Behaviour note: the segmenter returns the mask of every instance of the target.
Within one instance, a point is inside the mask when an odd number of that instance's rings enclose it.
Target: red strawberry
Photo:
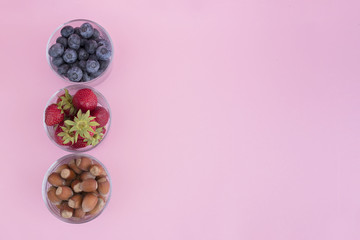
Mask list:
[[[56,102],[57,106],[59,103],[60,102],[62,101],[61,98],[62,97],[64,97],[66,95],[64,94],[60,96],[59,96]],[[64,108],[63,110],[66,115],[70,115],[70,109],[66,109],[66,111]]]
[[[72,145],[71,146],[71,147],[76,149],[81,148],[83,148],[87,146],[87,142],[84,141],[85,139],[79,136],[77,142]]]
[[[64,114],[61,109],[60,110],[56,104],[50,104],[45,111],[45,121],[46,125],[51,126],[53,126],[62,122],[63,122],[64,118]]]
[[[91,113],[92,116],[96,117],[95,120],[99,123],[99,127],[102,127],[106,125],[109,119],[109,115],[108,111],[104,108],[99,106],[97,106]]]
[[[65,94],[61,94],[63,95],[59,96],[56,102],[57,105],[61,100],[62,102],[62,99],[60,98],[65,96]]]
[[[69,142],[66,144],[64,144],[63,136],[59,136],[59,134],[62,135],[64,134],[60,134],[64,132],[62,128],[63,126],[64,128],[64,124],[62,123],[58,125],[55,131],[54,138],[55,138],[55,142],[59,144],[60,145],[66,146],[70,146],[71,144],[71,142]]]
[[[85,139],[85,143],[86,142],[90,145],[96,146],[94,145],[96,145],[102,140],[104,135],[106,131],[107,130],[103,127],[98,127],[97,129],[96,127],[95,134],[93,134],[91,138],[89,138]]]
[[[62,109],[64,111],[65,115],[70,116],[70,117],[75,115],[76,111],[76,110],[72,102],[72,97],[69,93],[67,89],[64,89],[65,93],[59,96],[56,103],[57,103],[58,107]]]
[[[97,105],[97,97],[91,89],[84,88],[77,91],[72,100],[73,101],[73,105],[78,109],[81,109],[84,113],[89,110],[91,111],[95,109]]]
[[[95,117],[90,116],[90,112],[89,110],[85,113],[83,113],[80,109],[77,114],[74,118],[73,120],[66,120],[65,123],[67,126],[71,126],[69,131],[74,133],[75,139],[76,140],[78,135],[79,136],[89,139],[94,135],[96,128],[96,127],[100,125],[95,121]]]

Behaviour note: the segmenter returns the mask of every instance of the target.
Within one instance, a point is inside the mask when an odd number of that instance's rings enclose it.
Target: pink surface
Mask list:
[[[360,239],[360,94],[360,2],[355,0],[307,0],[301,1],[279,0],[254,0],[112,1],[12,1],[4,3],[0,9],[1,49],[0,65],[2,82],[0,93],[2,108],[0,228],[0,239],[111,239],[142,240],[146,239],[167,240],[251,240]],[[47,168],[57,159],[67,153],[59,149],[47,137],[42,126],[42,111],[49,97],[66,84],[55,76],[47,64],[45,56],[46,43],[53,30],[62,23],[74,18],[89,18],[107,28],[115,44],[114,68],[109,78],[96,88],[108,98],[113,114],[112,129],[103,144],[89,153],[98,158],[109,168],[113,182],[113,194],[109,206],[101,216],[92,222],[81,225],[72,225],[61,222],[51,215],[42,201],[41,184]]]

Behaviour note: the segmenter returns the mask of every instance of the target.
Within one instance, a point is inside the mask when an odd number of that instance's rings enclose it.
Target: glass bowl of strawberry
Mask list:
[[[110,36],[104,28],[97,23],[90,20],[82,19],[76,19],[67,22],[58,27],[49,38],[46,49],[46,56],[49,65],[56,75],[68,83],[77,84],[77,83],[94,85],[103,81],[108,77],[114,53],[113,44]]]
[[[109,105],[104,96],[99,92],[93,88],[83,85],[71,85],[56,92],[49,100],[46,106],[43,117],[44,126],[48,136],[56,145],[64,150],[71,152],[84,152],[94,148],[102,142],[108,133],[111,122],[111,113]]]

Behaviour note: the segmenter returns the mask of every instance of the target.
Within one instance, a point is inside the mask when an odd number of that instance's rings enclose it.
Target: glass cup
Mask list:
[[[49,100],[46,105],[43,115],[43,122],[45,130],[48,136],[53,143],[62,149],[66,151],[73,152],[85,152],[90,150],[96,147],[103,142],[109,131],[111,123],[111,112],[110,107],[107,101],[103,95],[95,89],[89,86],[83,85],[71,85],[62,89],[61,89],[54,94]],[[65,92],[66,88],[72,97],[78,90],[85,88],[91,89],[97,97],[98,103],[97,105],[102,107],[106,109],[109,114],[109,118],[107,124],[103,128],[105,129],[105,133],[103,133],[101,140],[95,145],[90,145],[84,146],[79,148],[79,143],[76,148],[75,145],[63,145],[58,142],[55,137],[56,128],[60,126],[57,125],[51,126],[46,125],[45,120],[45,113],[48,106],[52,104],[56,104],[60,96],[62,96]],[[96,117],[95,120],[96,122]]]
[[[63,24],[56,29],[50,37],[47,44],[46,51],[46,55],[48,63],[51,68],[57,76],[58,76],[66,82],[72,84],[86,84],[94,86],[102,82],[109,76],[111,69],[112,62],[114,54],[113,44],[110,36],[104,28],[97,23],[90,20],[82,19],[75,19],[77,20],[72,20]],[[79,82],[70,81],[66,74],[60,74],[58,71],[58,67],[52,62],[52,58],[49,54],[49,50],[52,45],[55,44],[58,37],[61,37],[61,29],[66,26],[72,26],[73,28],[80,27],[84,23],[90,23],[93,27],[93,28],[98,30],[100,34],[99,38],[96,40],[99,44],[99,41],[104,40],[107,42],[107,47],[111,53],[111,57],[105,64],[104,60],[102,64],[100,60],[100,69],[90,77],[93,77],[93,79],[85,81],[84,78]],[[82,69],[83,72],[86,72],[86,70]],[[79,47],[84,49],[84,46]],[[67,65],[72,65],[71,63]]]
[[[70,154],[62,157],[53,163],[46,173],[43,180],[42,187],[42,194],[44,202],[50,212],[57,218],[65,222],[75,224],[85,223],[91,221],[99,216],[104,210],[107,206],[111,197],[112,184],[109,173],[105,166],[98,160],[90,155],[77,153],[79,154]],[[80,159],[78,158],[85,157],[91,159],[93,164],[97,164],[101,166],[105,170],[106,176],[100,178],[106,178],[110,185],[108,193],[100,196],[98,192],[98,197],[104,199],[102,207],[96,213],[92,214],[91,212],[86,214],[83,218],[79,218],[75,217],[65,218],[61,215],[61,211],[59,207],[61,205],[56,205],[51,202],[48,197],[48,191],[52,186],[48,181],[49,175],[57,171],[58,167],[68,163],[73,160]],[[62,203],[67,205],[67,201],[62,201]],[[98,180],[100,177],[95,178]]]

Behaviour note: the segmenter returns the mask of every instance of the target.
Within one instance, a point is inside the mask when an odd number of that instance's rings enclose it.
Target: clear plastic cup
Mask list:
[[[98,160],[92,156],[85,154],[77,153],[79,154],[70,154],[62,157],[53,163],[47,171],[44,177],[42,185],[42,194],[44,202],[50,212],[57,218],[65,222],[75,224],[85,223],[93,220],[99,216],[104,210],[107,206],[109,202],[111,197],[112,185],[111,179],[108,171],[104,165]],[[48,199],[47,193],[49,189],[52,185],[48,182],[48,178],[51,173],[55,172],[58,167],[64,164],[68,164],[72,160],[82,157],[87,157],[92,159],[93,164],[99,164],[105,170],[107,179],[110,184],[110,189],[107,195],[103,196],[105,200],[105,203],[103,207],[97,214],[93,214],[85,215],[85,217],[80,219],[81,218],[70,217],[72,218],[64,218],[61,216],[60,209]]]
[[[52,96],[47,103],[43,114],[43,124],[46,132],[51,141],[57,146],[66,151],[73,152],[85,152],[90,150],[96,147],[102,143],[107,135],[110,129],[111,121],[111,112],[110,107],[107,101],[103,95],[95,89],[89,86],[85,85],[71,85],[61,89],[54,94]],[[98,101],[98,106],[100,106],[104,108],[108,111],[109,115],[109,119],[106,125],[104,126],[105,130],[106,130],[99,143],[94,146],[93,145],[89,145],[85,147],[79,148],[75,148],[71,146],[60,145],[55,139],[55,127],[57,126],[47,126],[45,122],[45,112],[48,106],[52,104],[56,103],[58,98],[65,93],[65,89],[69,90],[69,94],[73,96],[77,91],[86,88],[90,89],[94,92],[97,97]]]
[[[94,86],[102,82],[109,76],[111,69],[112,62],[114,54],[114,50],[112,41],[109,34],[107,32],[102,26],[97,23],[90,20],[82,19],[76,19],[65,23],[59,26],[53,33],[50,37],[47,44],[46,51],[46,55],[49,66],[53,70],[55,74],[66,82],[70,84],[85,84]],[[90,23],[93,27],[99,31],[100,35],[100,39],[104,39],[109,43],[108,47],[111,52],[111,56],[109,60],[108,65],[104,71],[100,74],[96,74],[97,76],[93,79],[85,82],[83,81],[79,82],[75,82],[71,81],[64,75],[58,73],[57,68],[52,62],[52,58],[49,54],[49,48],[54,44],[55,44],[58,37],[61,37],[61,29],[66,26],[71,26],[74,28],[79,27],[84,23]]]

